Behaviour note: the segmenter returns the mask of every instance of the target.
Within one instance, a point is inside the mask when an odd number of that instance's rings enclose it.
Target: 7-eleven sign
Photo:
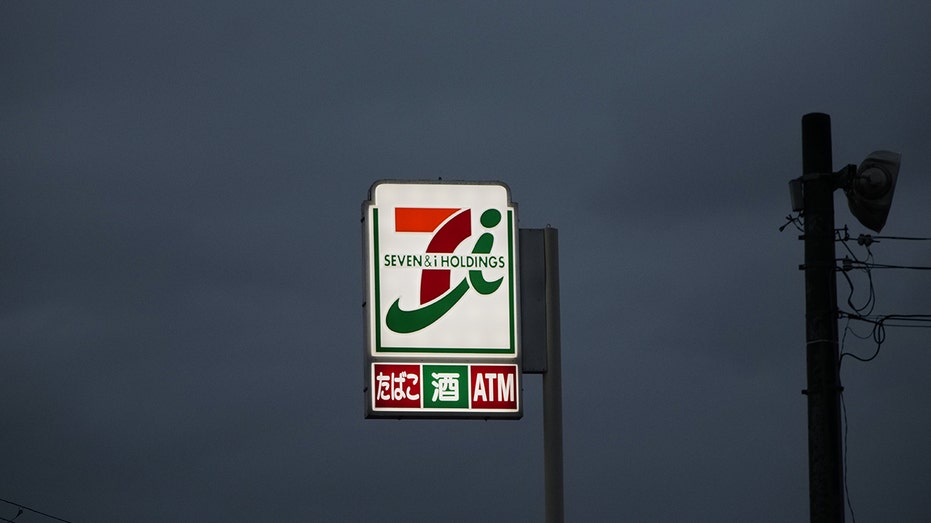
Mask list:
[[[364,211],[367,278],[368,356],[442,356],[452,358],[484,357],[516,359],[518,355],[517,265],[515,257],[517,232],[515,207],[510,201],[507,187],[498,183],[380,183],[374,185]]]

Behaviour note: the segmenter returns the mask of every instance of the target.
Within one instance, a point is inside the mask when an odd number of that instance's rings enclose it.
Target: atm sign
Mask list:
[[[518,391],[519,385],[519,374],[517,365],[505,364],[483,364],[373,363],[371,388],[373,412],[390,415],[401,412],[428,416],[432,413],[447,415],[456,413],[471,414],[485,412],[495,415],[513,413],[519,417]]]

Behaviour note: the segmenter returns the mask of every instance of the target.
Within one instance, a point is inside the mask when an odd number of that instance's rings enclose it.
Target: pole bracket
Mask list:
[[[830,392],[832,393],[837,392],[839,393],[844,391],[844,386],[838,386],[836,387],[824,387],[819,390],[811,391],[807,389],[803,389],[801,392],[803,395],[808,396],[822,394],[826,392]]]

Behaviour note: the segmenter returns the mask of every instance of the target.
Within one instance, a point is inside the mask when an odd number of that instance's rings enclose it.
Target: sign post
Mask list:
[[[363,207],[364,254],[366,269],[366,347],[365,352],[366,414],[367,418],[520,418],[522,414],[520,356],[517,215],[507,186],[498,182],[474,183],[382,181],[374,184]]]
[[[544,232],[544,246],[546,318],[546,358],[547,368],[543,375],[544,432],[545,506],[546,521],[551,523],[564,522],[563,461],[561,342],[559,302],[558,231],[548,227]]]

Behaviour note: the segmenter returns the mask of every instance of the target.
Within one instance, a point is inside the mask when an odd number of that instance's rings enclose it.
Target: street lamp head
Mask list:
[[[901,158],[901,154],[888,151],[874,151],[860,165],[856,172],[843,182],[843,186],[851,213],[855,216],[862,225],[878,233],[884,227],[890,209],[899,170]]]

